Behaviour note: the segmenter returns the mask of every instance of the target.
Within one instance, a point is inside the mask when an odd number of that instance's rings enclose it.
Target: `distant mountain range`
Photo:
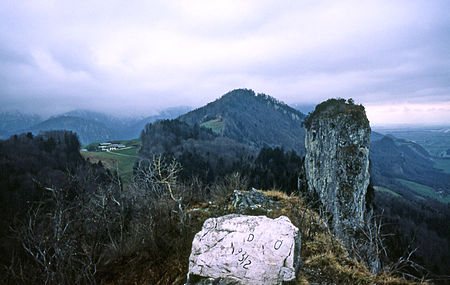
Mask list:
[[[101,121],[90,120],[85,118],[65,115],[53,117],[40,123],[33,126],[27,130],[33,132],[31,133],[37,134],[42,131],[55,130],[69,130],[77,133],[79,139],[82,144],[85,144],[94,141],[98,141],[111,140],[116,138],[114,131],[106,126],[106,124]]]
[[[414,142],[419,144],[427,150],[432,156],[437,157],[448,157],[446,152],[450,147],[450,130],[449,126],[427,126],[429,127],[421,126],[410,126],[398,127],[380,127],[374,128],[380,133],[393,135],[394,137],[403,139]]]
[[[13,113],[0,113],[0,139],[5,139],[14,134],[21,133],[30,132],[37,134],[43,131],[64,129],[72,131],[78,134],[81,144],[84,145],[95,142],[124,139],[130,139],[139,137],[146,124],[162,119],[170,119],[178,117],[181,114],[188,112],[191,109],[187,107],[177,107],[164,110],[156,115],[140,118],[122,118],[87,110],[76,110],[50,117],[49,119],[44,120],[38,116],[23,114],[19,112]]]
[[[16,112],[6,112],[0,113],[0,139],[5,139],[9,137],[13,134],[20,132],[25,129],[29,128],[38,123],[42,121],[42,118],[36,115],[22,114],[24,113]]]
[[[298,104],[291,104],[290,106],[299,111],[303,113],[303,114],[307,114],[314,111],[316,104],[302,104],[296,103]]]
[[[75,110],[43,120],[40,116],[17,113],[0,113],[0,139],[5,139],[16,133],[32,132],[35,134],[47,130],[67,129],[77,133],[82,146],[93,142],[138,138],[147,124],[158,120],[176,118],[192,127],[196,125],[209,129],[219,137],[225,137],[255,149],[266,147],[282,147],[286,150],[294,150],[301,156],[305,154],[304,139],[305,131],[301,124],[305,117],[303,113],[265,94],[259,94],[247,89],[238,89],[229,92],[213,102],[195,110],[184,107],[167,109],[156,115],[143,118],[122,118],[86,110]],[[386,187],[412,199],[433,198],[443,201],[450,199],[450,175],[444,171],[435,168],[435,161],[437,155],[444,157],[450,152],[448,145],[450,135],[445,129],[427,131],[423,130],[403,132],[399,130],[389,130],[396,135],[386,135],[373,131],[371,138],[372,179],[375,185]],[[406,138],[400,140],[397,135]]]
[[[441,170],[434,167],[435,163],[434,159],[423,147],[416,143],[406,140],[397,138],[391,135],[374,138],[372,138],[370,149],[370,158],[372,162],[372,178],[375,185],[382,186],[395,191],[410,199],[418,199],[431,198],[445,202],[450,202],[450,175]]]

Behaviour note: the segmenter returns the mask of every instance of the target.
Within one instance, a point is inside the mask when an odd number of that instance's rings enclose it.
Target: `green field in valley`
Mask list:
[[[125,145],[128,147],[121,149],[107,152],[87,151],[81,151],[82,156],[89,160],[93,163],[98,163],[100,160],[104,166],[109,169],[113,170],[117,170],[123,181],[126,184],[130,183],[133,173],[133,167],[136,161],[140,160],[138,154],[140,147],[140,141],[139,139],[120,141],[120,143]],[[96,146],[100,143],[93,143],[92,146]],[[134,145],[139,145],[139,146],[132,146]],[[87,148],[88,146],[84,147]]]
[[[412,190],[417,198],[422,199],[425,197],[431,198],[437,200],[441,202],[446,203],[450,202],[450,195],[442,196],[437,193],[434,189],[428,186],[407,180],[401,179],[397,179],[397,182],[398,181]]]
[[[123,144],[126,146],[141,145],[141,140],[140,138],[136,138],[136,139],[127,140],[123,140],[105,141],[107,142],[114,143],[118,143]],[[95,147],[99,146],[101,142],[96,142],[80,147],[83,149],[87,149],[90,147]]]
[[[402,197],[401,195],[387,188],[380,186],[374,186],[375,191],[382,192],[392,195],[396,197]]]
[[[443,170],[445,173],[449,173],[450,175],[450,159],[436,158],[434,158],[434,166],[435,168]]]

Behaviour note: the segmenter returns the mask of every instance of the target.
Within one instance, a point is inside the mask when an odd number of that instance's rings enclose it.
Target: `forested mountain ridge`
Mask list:
[[[162,155],[166,157],[174,158],[183,165],[183,170],[181,173],[181,178],[187,180],[193,176],[197,176],[205,182],[212,182],[217,178],[241,169],[241,165],[253,158],[257,150],[245,144],[240,143],[232,139],[217,135],[209,129],[200,127],[198,125],[190,126],[187,123],[176,120],[164,120],[153,123],[146,126],[141,135],[142,145],[140,152],[142,157],[151,159],[154,156]]]
[[[71,116],[59,116],[57,117],[53,117],[40,123],[33,126],[29,129],[32,133],[36,135],[41,132],[55,130],[67,130],[72,131],[78,134],[80,141],[83,145],[93,141],[105,141],[115,139],[115,135],[114,131],[106,126],[103,122],[99,121],[84,119],[79,117]]]
[[[188,112],[191,108],[187,107],[174,107],[163,110],[157,114],[144,117],[121,117],[88,110],[79,109],[53,116],[45,120],[38,116],[25,114],[19,112],[11,113],[0,113],[0,139],[6,139],[15,134],[31,132],[36,135],[42,131],[59,130],[69,130],[77,133],[82,145],[86,145],[94,142],[98,142],[114,140],[124,140],[138,138],[146,124],[163,119],[172,119],[177,117],[181,114]]]
[[[237,89],[227,93],[220,98],[204,106],[179,117],[178,119],[192,126],[196,124],[200,126],[208,128],[221,135],[258,148],[267,147],[282,147],[287,150],[294,150],[299,154],[304,154],[304,136],[305,132],[301,125],[305,115],[291,107],[265,94],[255,94],[254,90],[244,89]]]
[[[132,117],[119,117],[91,111],[87,110],[75,110],[53,117],[46,121],[33,127],[33,131],[39,128],[43,124],[47,126],[51,124],[50,128],[44,130],[65,129],[71,130],[79,134],[81,143],[84,145],[94,142],[99,142],[103,141],[131,139],[138,137],[145,125],[163,119],[172,119],[191,109],[187,107],[176,107],[163,110],[158,114],[142,118]],[[74,118],[71,125],[67,126],[68,117]]]

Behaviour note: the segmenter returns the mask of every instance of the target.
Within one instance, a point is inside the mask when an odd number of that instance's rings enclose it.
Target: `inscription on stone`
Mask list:
[[[219,218],[211,218],[205,221],[202,229],[194,238],[189,264],[189,273],[206,277],[219,278],[228,278],[244,284],[279,284],[283,281],[288,281],[295,278],[293,262],[294,258],[295,239],[299,230],[290,222],[288,218],[283,216],[276,219],[272,219],[262,216],[227,215]]]

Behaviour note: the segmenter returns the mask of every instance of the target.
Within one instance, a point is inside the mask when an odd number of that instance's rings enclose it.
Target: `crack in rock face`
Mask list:
[[[287,217],[283,216],[276,219],[271,219],[264,216],[249,216],[232,214],[216,218],[211,218],[206,220],[201,231],[196,234],[192,245],[192,249],[189,261],[189,272],[188,276],[193,275],[218,279],[223,278],[236,282],[233,284],[279,284],[283,281],[295,280],[294,253],[295,242],[299,234],[298,228],[293,225]]]

